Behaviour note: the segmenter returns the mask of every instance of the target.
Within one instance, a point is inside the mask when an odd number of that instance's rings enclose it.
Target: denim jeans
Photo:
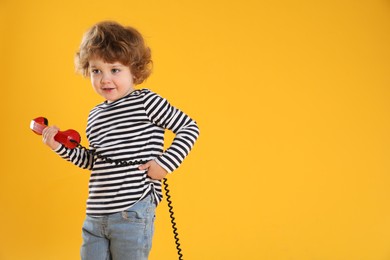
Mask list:
[[[139,201],[130,208],[122,212],[100,217],[87,216],[82,229],[83,243],[81,249],[81,260],[147,260],[151,249],[154,226],[155,211],[156,205],[152,195],[148,195],[143,199]]]

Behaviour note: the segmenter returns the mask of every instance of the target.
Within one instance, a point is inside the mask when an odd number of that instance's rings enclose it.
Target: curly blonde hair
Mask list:
[[[126,66],[129,66],[131,72],[134,77],[134,84],[140,84],[150,76],[152,68],[151,52],[150,48],[146,46],[145,42],[142,36],[135,28],[129,27],[125,27],[116,22],[110,21],[103,21],[92,26],[84,35],[79,49],[76,55],[75,60],[76,70],[86,77],[89,77],[89,60],[96,57],[102,59],[106,62],[110,63],[119,62]]]

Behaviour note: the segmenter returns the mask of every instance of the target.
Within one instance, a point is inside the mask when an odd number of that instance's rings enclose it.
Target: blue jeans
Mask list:
[[[156,205],[152,195],[148,195],[143,199],[139,201],[130,208],[122,212],[100,217],[95,217],[87,216],[84,223],[82,230],[83,243],[81,249],[81,260],[147,260],[151,249],[154,226],[155,211]]]

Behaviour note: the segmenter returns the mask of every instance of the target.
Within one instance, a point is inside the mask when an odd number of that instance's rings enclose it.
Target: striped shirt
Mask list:
[[[61,145],[55,152],[65,159],[82,168],[92,170],[89,182],[89,196],[87,202],[87,214],[97,216],[115,213],[125,210],[151,192],[155,197],[157,202],[161,201],[162,195],[161,181],[148,178],[146,170],[138,170],[139,163],[133,166],[116,164],[103,159],[96,154],[115,160],[131,162],[142,160],[148,161],[154,160],[169,173],[178,168],[193,146],[199,135],[199,129],[195,121],[178,109],[172,106],[166,99],[147,89],[140,89],[132,92],[128,95],[111,103],[103,102],[92,109],[89,114],[86,132],[89,143],[89,150],[78,147],[74,149],[69,149]],[[165,128],[175,133],[175,138],[167,150],[163,151]]]

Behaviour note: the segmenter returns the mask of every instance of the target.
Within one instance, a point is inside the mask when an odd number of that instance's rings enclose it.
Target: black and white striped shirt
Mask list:
[[[89,196],[87,202],[87,214],[96,216],[115,213],[127,209],[151,191],[159,203],[162,197],[161,181],[149,178],[145,170],[138,170],[139,164],[133,166],[119,165],[102,160],[97,154],[116,160],[125,161],[154,160],[169,173],[175,170],[189,153],[198,137],[200,131],[195,121],[178,109],[169,104],[167,100],[147,89],[139,89],[120,99],[110,103],[104,102],[92,109],[89,115],[86,132],[89,143],[89,150],[80,148],[68,149],[61,145],[56,151],[60,156],[78,166],[92,171],[89,182]],[[175,132],[175,138],[167,150],[163,152],[165,128]]]

